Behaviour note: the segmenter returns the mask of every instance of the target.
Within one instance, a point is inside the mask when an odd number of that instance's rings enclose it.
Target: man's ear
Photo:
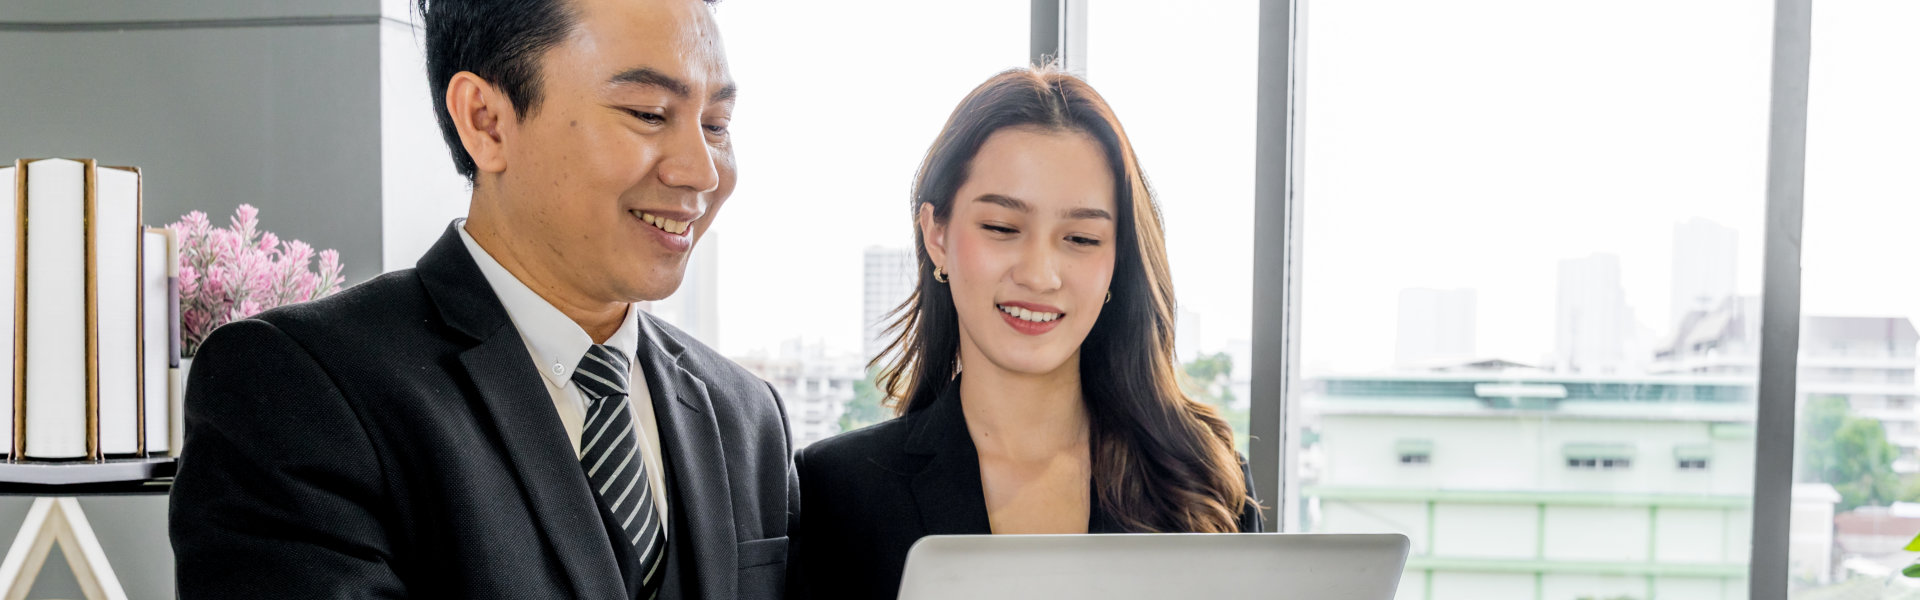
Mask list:
[[[465,149],[475,164],[477,173],[499,173],[506,169],[506,156],[501,126],[516,118],[512,103],[490,83],[471,72],[463,71],[452,77],[447,88],[445,102],[455,128]]]
[[[917,221],[924,247],[933,263],[940,268],[947,265],[946,235],[948,227],[935,219],[933,206],[929,203],[922,203],[917,216]]]

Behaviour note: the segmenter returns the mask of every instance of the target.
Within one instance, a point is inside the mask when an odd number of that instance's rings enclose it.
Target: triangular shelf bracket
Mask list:
[[[56,542],[72,570],[86,600],[126,600],[127,596],[115,576],[95,535],[75,497],[42,497],[35,500],[0,568],[0,591],[4,591],[4,600],[25,600]]]

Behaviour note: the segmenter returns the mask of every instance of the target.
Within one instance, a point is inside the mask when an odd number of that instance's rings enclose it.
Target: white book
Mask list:
[[[25,263],[26,294],[24,334],[26,338],[25,400],[25,453],[28,458],[55,459],[88,458],[88,370],[86,301],[85,212],[91,189],[92,163],[61,159],[45,159],[25,163],[27,187],[25,217],[28,222]]]
[[[142,408],[144,416],[146,453],[156,456],[169,453],[171,446],[171,417],[173,398],[170,371],[178,360],[178,347],[175,334],[178,328],[177,255],[171,231],[163,228],[147,228],[143,236],[141,305],[142,309]]]
[[[90,301],[93,313],[95,372],[99,453],[109,455],[136,455],[142,450],[141,399],[143,368],[140,360],[142,263],[140,253],[145,231],[141,219],[140,175],[135,168],[99,166],[96,171],[96,193],[90,217],[94,294]]]
[[[0,168],[0,185],[6,186],[5,203],[0,209],[0,343],[5,346],[0,352],[0,382],[6,382],[4,400],[0,402],[0,455],[14,455],[15,409],[15,358],[18,347],[15,335],[17,316],[15,312],[17,293],[16,278],[18,271],[18,215],[25,183],[18,180],[21,170],[13,166]]]

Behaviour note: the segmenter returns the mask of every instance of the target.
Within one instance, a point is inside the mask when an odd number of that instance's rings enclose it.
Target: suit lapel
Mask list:
[[[455,223],[419,262],[418,273],[447,325],[479,341],[477,345],[460,354],[459,360],[480,396],[476,410],[485,412],[501,439],[502,448],[520,483],[520,491],[557,562],[562,566],[578,598],[607,599],[625,597],[622,579],[598,507],[548,393],[522,339],[459,238]]]
[[[682,346],[651,322],[651,315],[642,315],[637,361],[647,381],[661,438],[662,456],[675,528],[669,531],[668,574],[693,574],[689,577],[668,577],[661,592],[661,598],[686,598],[735,599],[737,552],[731,490],[720,433],[706,383],[677,363]]]
[[[527,350],[517,331],[508,326],[483,344],[462,354],[461,359],[502,439],[503,448],[520,479],[525,497],[553,552],[569,576],[578,595],[584,598],[617,598],[625,595],[618,567],[593,495],[548,393],[528,357]]]
[[[926,535],[991,534],[991,525],[985,506],[977,452],[971,440],[958,395],[959,382],[955,380],[935,403],[919,414],[909,433],[905,448],[908,453],[932,456],[925,467],[912,478],[912,490]]]

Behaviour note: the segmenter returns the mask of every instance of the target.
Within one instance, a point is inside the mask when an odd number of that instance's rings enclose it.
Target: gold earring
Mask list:
[[[1106,303],[1110,303],[1112,298],[1112,295],[1110,289],[1106,294],[1105,304]]]
[[[948,283],[948,278],[942,267],[936,266],[933,273],[933,277],[937,282],[944,283]]]

